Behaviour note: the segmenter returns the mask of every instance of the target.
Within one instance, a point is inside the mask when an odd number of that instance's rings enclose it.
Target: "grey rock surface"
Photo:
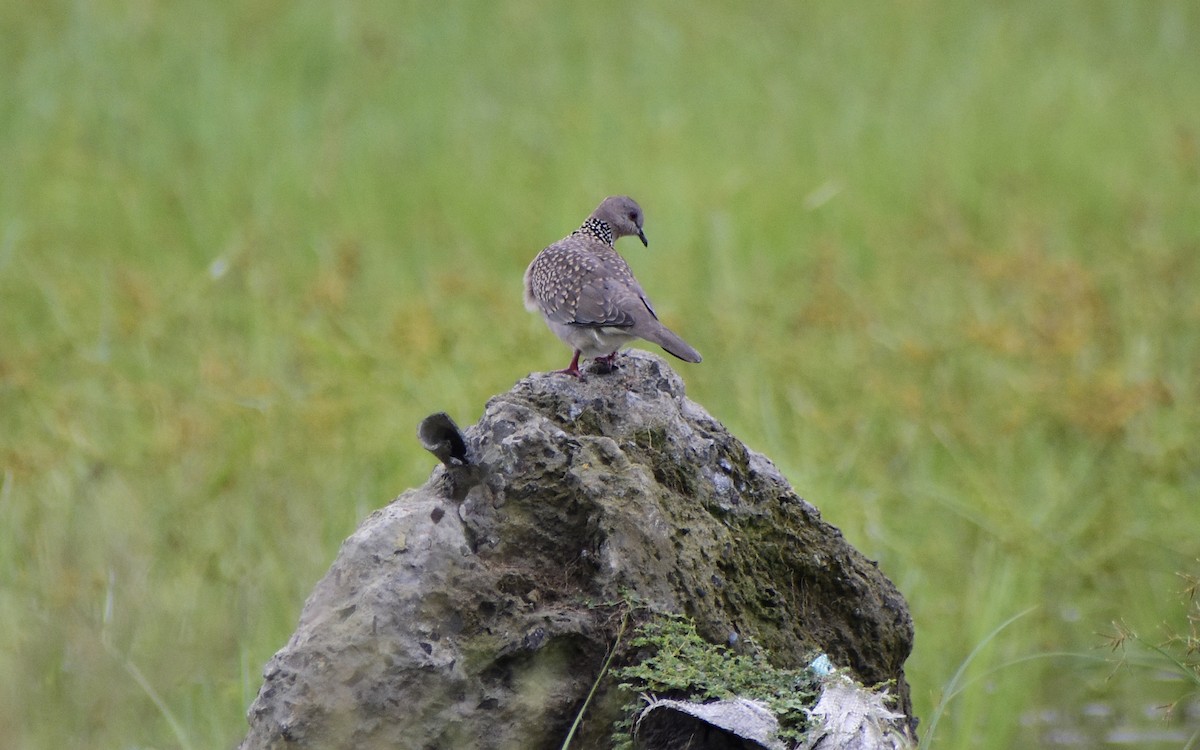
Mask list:
[[[329,571],[305,603],[296,632],[264,669],[264,683],[248,714],[250,729],[240,748],[559,748],[614,642],[623,602],[633,597],[649,610],[687,614],[714,644],[753,637],[785,668],[806,664],[816,651],[827,653],[866,685],[894,679],[898,712],[912,715],[903,667],[912,645],[912,625],[905,602],[891,582],[792,490],[768,459],[748,449],[698,405],[685,398],[682,381],[659,356],[632,350],[618,356],[615,371],[579,379],[534,374],[489,401],[480,422],[464,430],[466,461],[437,465],[427,483],[370,515],[344,543]],[[603,681],[572,748],[605,748],[620,696]]]

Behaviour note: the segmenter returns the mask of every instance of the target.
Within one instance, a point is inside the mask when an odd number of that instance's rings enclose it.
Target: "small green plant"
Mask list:
[[[941,718],[950,702],[964,691],[975,680],[966,680],[967,669],[980,653],[1003,631],[1010,625],[1031,612],[1031,608],[1014,615],[1006,620],[990,632],[978,643],[961,663],[945,689],[943,695],[937,704],[924,730],[918,747],[922,750],[927,750],[931,744]]]
[[[560,750],[569,750],[572,741],[585,713],[595,694],[598,687],[607,674],[613,659],[620,647],[621,641],[625,633],[629,615],[629,609],[625,608],[623,612],[615,640],[607,655],[600,671],[592,685],[581,707],[578,712],[562,745]]]
[[[806,709],[814,705],[819,693],[818,680],[809,668],[783,669],[773,666],[766,651],[747,640],[748,653],[738,653],[727,647],[709,643],[698,635],[692,620],[678,615],[655,616],[638,627],[631,643],[635,648],[647,650],[649,654],[637,663],[613,670],[620,688],[632,694],[622,717],[614,726],[614,748],[621,750],[631,747],[631,734],[634,718],[641,706],[638,696],[649,694],[661,697],[698,700],[714,700],[739,697],[760,701],[768,707],[780,722],[779,738],[793,742],[801,739],[807,726]]]
[[[1165,707],[1168,715],[1176,709],[1185,699],[1200,694],[1200,595],[1200,576],[1182,572],[1177,574],[1185,583],[1182,595],[1187,610],[1186,617],[1187,625],[1183,631],[1168,630],[1165,639],[1158,644],[1145,639],[1123,622],[1113,622],[1115,632],[1107,636],[1112,650],[1120,653],[1118,666],[1135,666],[1157,670],[1166,669],[1178,673],[1191,688]],[[1197,747],[1200,742],[1200,729],[1189,738],[1184,750]]]

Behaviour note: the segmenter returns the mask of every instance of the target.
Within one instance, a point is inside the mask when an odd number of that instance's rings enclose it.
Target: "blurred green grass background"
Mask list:
[[[1147,630],[1183,624],[1174,572],[1194,568],[1200,552],[1200,7],[1190,2],[816,3],[323,3],[84,1],[0,5],[0,664],[0,745],[11,748],[228,747],[238,741],[265,662],[290,634],[305,596],[365,514],[426,477],[432,463],[413,437],[419,418],[444,408],[466,425],[520,376],[566,365],[569,354],[521,304],[520,276],[535,252],[575,227],[605,194],[629,192],[645,207],[651,249],[622,245],[667,322],[705,354],[703,365],[679,366],[693,398],[778,465],[803,494],[897,582],[913,607],[918,643],[907,667],[919,715],[928,719],[959,664],[1004,619],[1035,608],[984,646],[966,673],[976,680],[948,706],[932,745],[954,749],[1038,746],[1037,711],[1076,712],[1093,700],[1135,713],[1156,689],[1147,675],[1052,652],[1096,655],[1115,618]]]

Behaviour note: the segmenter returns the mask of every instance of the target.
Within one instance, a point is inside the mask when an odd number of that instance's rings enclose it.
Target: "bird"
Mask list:
[[[646,248],[649,244],[643,229],[644,216],[641,208],[631,197],[620,195],[605,198],[576,231],[542,250],[529,265],[524,276],[524,303],[528,311],[541,313],[549,329],[574,351],[569,367],[554,372],[583,378],[578,364],[581,357],[595,359],[611,370],[617,350],[638,338],[657,344],[673,356],[691,363],[701,363],[702,356],[680,337],[661,323],[650,301],[625,260],[615,249],[615,241],[626,236],[637,236]]]

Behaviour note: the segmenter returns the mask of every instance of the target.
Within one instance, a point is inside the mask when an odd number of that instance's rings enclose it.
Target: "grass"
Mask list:
[[[1113,619],[1145,631],[1176,617],[1174,572],[1195,569],[1200,487],[1200,210],[1200,12],[1189,2],[903,3],[867,7],[769,2],[742,9],[619,2],[574,9],[538,2],[431,4],[101,2],[2,6],[0,14],[0,501],[0,744],[10,748],[231,746],[240,737],[262,665],[290,634],[305,596],[362,517],[426,476],[431,464],[412,435],[419,418],[443,408],[464,424],[526,372],[564,366],[568,354],[521,305],[519,279],[532,254],[573,227],[606,193],[629,192],[645,207],[651,250],[625,247],[666,320],[706,355],[702,366],[680,366],[692,396],[780,466],[796,486],[896,581],[912,605],[918,638],[908,671],[920,715],[928,717],[960,664],[992,677],[960,693],[939,718],[938,748],[999,748],[1035,744],[1019,720],[1028,709],[1139,701],[1149,688],[1134,673],[1108,682],[1105,668],[1025,656],[1092,649]],[[991,637],[999,624],[1033,606],[1033,612]]]

